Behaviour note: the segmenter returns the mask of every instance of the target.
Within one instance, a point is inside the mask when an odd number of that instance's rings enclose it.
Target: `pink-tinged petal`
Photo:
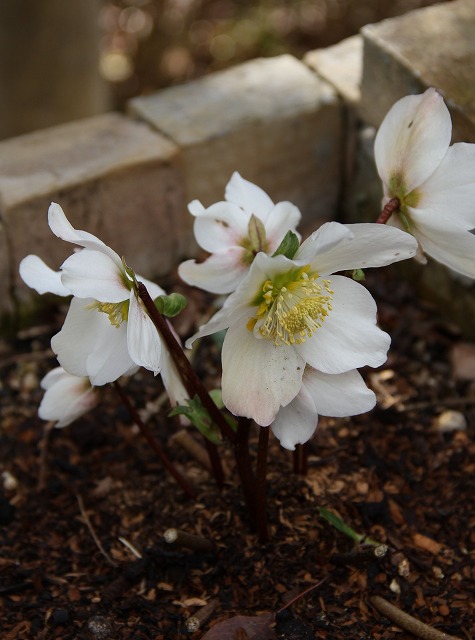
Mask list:
[[[127,329],[127,345],[130,356],[135,363],[157,374],[161,368],[161,358],[162,350],[161,339],[152,321],[133,293],[131,293]]]
[[[307,238],[302,244],[295,255],[295,259],[305,262],[312,262],[316,256],[329,252],[334,248],[344,241],[348,242],[355,236],[348,226],[335,222],[330,222],[324,224]]]
[[[273,207],[269,214],[265,223],[266,234],[269,245],[269,253],[272,253],[276,250],[288,231],[291,230],[295,232],[295,230],[301,219],[301,215],[300,211],[296,206],[289,202],[280,202]],[[297,232],[299,238],[300,236]]]
[[[428,221],[430,225],[430,218],[435,217],[442,225],[445,221],[448,229],[454,224],[458,226],[464,226],[467,230],[475,228],[475,144],[459,143],[451,146],[437,169],[430,177],[418,190],[422,195],[417,204],[418,209],[428,210]]]
[[[310,261],[312,265],[321,276],[331,274],[338,271],[385,266],[403,260],[413,257],[417,251],[417,242],[410,234],[395,228],[380,224],[369,223],[347,225],[353,236],[344,237],[338,244],[320,249],[314,259]],[[301,259],[300,251],[296,256]]]
[[[207,209],[196,217],[194,223],[194,232],[197,243],[204,249],[211,253],[221,250],[227,247],[238,246],[248,235],[248,224],[250,216],[235,205],[227,202],[219,202],[212,205]]]
[[[129,298],[129,291],[125,285],[123,279],[124,275],[110,257],[102,253],[93,250],[83,249],[70,256],[62,265],[62,281],[65,287],[71,291],[76,297],[82,298],[91,297],[102,302],[118,303]]]
[[[343,417],[361,414],[373,409],[376,403],[376,397],[373,391],[368,388],[358,371],[352,370],[345,373],[333,375],[323,373],[307,366],[303,380],[303,384],[314,400],[317,413],[321,415],[335,417]]]
[[[340,374],[365,365],[377,367],[385,362],[390,344],[390,337],[376,326],[376,305],[370,293],[361,285],[348,278],[341,276],[332,276],[330,286],[334,293],[332,297],[332,308],[321,327],[317,329],[313,336],[295,347],[309,365],[325,373]]]
[[[391,195],[388,191],[389,184],[395,176],[401,177],[408,193],[420,185],[436,170],[446,153],[450,143],[452,126],[449,112],[442,99],[435,89],[428,89],[424,94],[402,98],[389,111],[382,123],[375,140],[375,158],[378,171],[386,189],[386,195]]]
[[[63,284],[61,280],[61,272],[53,270],[49,267],[36,255],[29,255],[22,260],[19,266],[19,273],[24,282],[30,287],[34,289],[40,294],[50,293],[61,296],[67,296],[72,294]]]
[[[259,218],[265,223],[270,212],[273,208],[274,204],[270,197],[259,187],[241,177],[238,172],[234,172],[225,189],[225,197],[226,201],[235,204],[247,213],[249,218],[253,214]]]
[[[56,427],[65,427],[97,405],[98,399],[97,394],[90,384],[88,378],[79,378],[69,374],[60,367],[49,373],[54,373],[55,382],[51,385],[51,377],[46,392],[43,398],[38,411],[39,417],[44,420],[52,420],[56,421]]]
[[[244,258],[245,250],[240,247],[233,247],[223,251],[219,251],[213,254],[203,263],[198,263],[194,260],[189,260],[179,265],[178,272],[182,280],[188,284],[216,294],[221,294],[230,293],[236,290],[238,286],[248,271],[248,267],[244,262]]]
[[[280,442],[283,447],[293,451],[297,444],[303,444],[310,440],[316,429],[318,421],[318,414],[314,400],[303,384],[301,389],[297,395],[289,404],[284,407],[280,408],[275,420],[271,426],[273,432]]]
[[[235,415],[251,418],[260,426],[267,426],[272,423],[280,407],[288,404],[299,393],[304,366],[304,361],[293,348],[276,347],[271,341],[257,339],[246,327],[246,322],[242,319],[230,327],[224,340],[222,352],[223,371],[222,384],[222,396],[225,406]]]
[[[432,215],[430,210],[411,209],[410,213],[413,224],[413,232],[426,254],[455,271],[471,278],[475,278],[475,236],[462,226],[442,220],[440,216]]]
[[[116,252],[102,242],[99,238],[88,232],[74,229],[74,228],[67,219],[60,205],[51,202],[48,213],[48,222],[51,229],[56,236],[66,241],[83,247],[89,249],[98,251],[107,255],[116,262],[119,267],[121,263],[120,258]]]

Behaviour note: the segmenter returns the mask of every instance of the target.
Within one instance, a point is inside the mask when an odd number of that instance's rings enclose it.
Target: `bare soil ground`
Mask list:
[[[311,444],[307,477],[292,473],[292,455],[271,441],[268,484],[268,511],[272,540],[261,546],[250,530],[231,454],[225,453],[228,472],[224,488],[220,492],[206,470],[168,438],[178,429],[172,419],[150,417],[149,426],[198,491],[197,500],[187,499],[144,443],[111,388],[106,390],[100,408],[66,429],[52,431],[48,440],[36,412],[42,394],[37,382],[54,363],[48,342],[61,316],[43,317],[35,328],[2,345],[0,391],[2,482],[0,501],[0,626],[2,639],[149,639],[162,640],[199,639],[219,618],[277,611],[294,596],[324,579],[323,583],[277,616],[274,631],[279,640],[412,638],[376,611],[368,599],[378,593],[404,611],[446,633],[465,640],[473,640],[475,623],[475,395],[472,382],[455,379],[449,355],[463,342],[457,328],[439,320],[435,310],[421,302],[409,286],[388,269],[370,277],[368,284],[379,304],[381,326],[394,337],[389,360],[380,370],[364,372],[381,403],[372,413],[350,419],[323,419]],[[352,566],[337,556],[352,550],[353,542],[317,516],[319,505],[337,512],[353,529],[389,545],[387,556]],[[163,541],[163,532],[171,526],[210,539],[216,547],[208,553],[172,547]],[[144,371],[129,382],[126,387],[138,408],[157,401],[158,381]],[[217,603],[212,615],[193,636],[185,630],[186,620],[212,599]],[[203,348],[202,376],[213,386],[219,370],[214,346]],[[207,306],[207,300],[196,294],[178,327],[190,334],[192,313]],[[448,409],[463,413],[469,426],[443,431]],[[255,637],[237,633],[235,639]]]

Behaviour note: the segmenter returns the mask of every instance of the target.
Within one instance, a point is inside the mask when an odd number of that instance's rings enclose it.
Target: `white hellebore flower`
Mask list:
[[[179,265],[179,275],[186,283],[216,294],[223,294],[233,292],[245,276],[257,253],[261,252],[272,254],[278,247],[286,234],[290,230],[294,231],[300,220],[301,214],[297,207],[289,202],[274,203],[262,189],[241,177],[236,171],[226,187],[225,200],[214,204],[207,209],[197,200],[191,202],[188,206],[190,213],[195,217],[194,232],[197,243],[211,254],[203,263],[198,263],[194,260],[189,260]]]
[[[297,444],[303,444],[309,440],[317,427],[319,415],[335,417],[345,417],[367,412],[375,406],[376,400],[374,392],[366,387],[365,383],[358,371],[354,370],[338,374],[326,374],[307,366],[304,372],[302,380],[302,386],[296,397],[287,405],[280,409],[271,427],[273,432],[284,448],[294,450]]]
[[[332,274],[343,270],[381,266],[414,256],[417,246],[415,239],[407,233],[381,225],[371,224],[342,225],[338,223],[327,223],[309,237],[297,251],[292,260],[282,255],[271,257],[263,253],[257,255],[247,276],[235,292],[227,298],[222,308],[188,341],[187,347],[197,338],[228,328],[222,351],[223,376],[222,381],[223,402],[233,414],[254,419],[261,426],[271,425],[281,407],[286,407],[302,389],[302,377],[307,364],[323,374],[342,374],[364,365],[379,366],[385,361],[390,342],[390,337],[376,326],[376,304],[365,287],[346,277]],[[287,446],[298,440],[287,439]]]
[[[74,229],[59,205],[52,203],[48,213],[49,226],[55,235],[82,248],[66,259],[59,272],[54,272],[36,256],[27,256],[20,265],[20,274],[26,283],[41,293],[50,292],[60,295],[74,295],[62,329],[52,340],[52,347],[62,367],[73,375],[80,377],[87,376],[95,387],[115,380],[125,374],[129,374],[139,365],[156,373],[160,371],[162,350],[160,337],[135,291],[133,273],[116,253],[95,236],[87,232]],[[152,282],[142,279],[152,298],[164,294],[163,290]]]
[[[383,205],[393,198],[399,199],[399,208],[388,222],[413,234],[419,242],[422,251],[454,270],[470,277],[475,277],[475,236],[468,232],[475,228],[475,144],[459,143],[450,146],[452,125],[449,112],[442,99],[435,89],[428,89],[424,94],[402,98],[388,112],[378,132],[375,142],[375,156],[377,168],[384,185],[384,196]]]
[[[97,391],[92,387],[88,378],[74,376],[68,373],[61,367],[57,367],[46,374],[41,383],[41,387],[46,391],[39,407],[38,414],[43,420],[56,421],[56,427],[65,427],[96,406],[98,402]]]

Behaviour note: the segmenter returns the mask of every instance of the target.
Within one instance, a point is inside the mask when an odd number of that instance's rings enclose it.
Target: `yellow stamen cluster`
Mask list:
[[[293,273],[291,279],[281,283],[268,280],[263,284],[261,298],[256,317],[251,319],[248,325],[248,330],[253,330],[256,325],[262,337],[273,341],[276,346],[297,344],[302,343],[313,335],[323,322],[332,308],[331,303],[333,292],[330,288],[330,281],[326,280],[317,281],[319,277],[318,273],[309,274],[310,267],[306,266]]]
[[[128,320],[129,304],[129,300],[125,300],[118,303],[105,303],[97,302],[91,305],[91,309],[97,309],[97,311],[107,314],[112,325],[118,328],[123,322]]]

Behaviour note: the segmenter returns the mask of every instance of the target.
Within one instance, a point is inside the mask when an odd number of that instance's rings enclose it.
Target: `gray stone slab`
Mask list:
[[[198,199],[206,206],[223,199],[225,186],[235,170],[267,191],[274,201],[289,200],[301,208],[305,221],[315,226],[317,218],[334,216],[340,186],[341,138],[341,106],[333,89],[317,77],[305,65],[289,55],[266,59],[258,59],[180,86],[173,87],[150,96],[137,98],[130,102],[130,111],[176,142],[182,150],[187,200]],[[194,245],[191,239],[185,250],[192,253]]]
[[[95,234],[126,258],[129,265],[144,276],[152,276],[168,272],[177,259],[177,238],[182,225],[188,222],[184,204],[177,146],[145,125],[116,114],[107,114],[0,142],[0,212],[8,242],[12,291],[24,303],[34,294],[20,282],[17,265],[26,254],[37,253],[56,269],[71,252],[72,246],[56,238],[47,226],[47,211],[51,200],[59,203],[74,226]]]
[[[475,141],[475,2],[471,0],[457,0],[422,9],[363,28],[364,48],[361,106],[365,121],[378,127],[391,106],[400,98],[408,94],[419,93],[432,86],[438,89],[444,97],[451,111],[454,127],[453,140]]]
[[[362,72],[363,48],[363,38],[359,35],[355,35],[329,47],[308,52],[302,60],[322,78],[333,86],[338,94],[350,105],[358,108],[360,100],[360,88]]]

